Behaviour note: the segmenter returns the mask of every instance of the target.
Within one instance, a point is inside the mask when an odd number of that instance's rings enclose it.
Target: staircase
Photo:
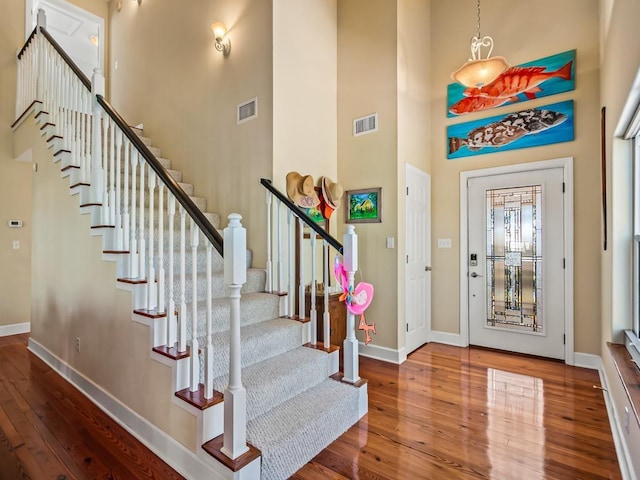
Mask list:
[[[64,85],[39,92],[31,86],[24,91],[45,97],[42,102],[35,102],[35,118],[52,150],[53,161],[59,162],[63,177],[69,177],[70,193],[80,196],[80,213],[92,216],[91,234],[103,236],[103,258],[117,262],[117,288],[130,291],[135,309],[131,319],[149,326],[153,345],[151,357],[172,368],[177,403],[197,417],[196,444],[203,450],[194,453],[200,458],[204,452],[211,454],[212,478],[259,478],[269,480],[286,479],[366,414],[366,382],[342,382],[338,370],[339,349],[328,349],[308,343],[311,337],[308,319],[284,317],[286,299],[282,293],[266,292],[268,271],[252,267],[252,254],[242,246],[243,282],[229,282],[229,269],[239,269],[237,264],[230,267],[200,228],[199,214],[188,212],[179,195],[175,203],[169,185],[162,185],[164,176],[143,163],[150,154],[183,193],[218,233],[221,227],[219,214],[208,212],[206,199],[194,196],[194,186],[183,181],[182,173],[171,168],[171,163],[141,130],[122,127],[102,112],[102,123],[83,90],[73,108],[67,108],[50,95],[64,90]],[[55,78],[57,70],[68,68],[55,57],[58,47],[45,35],[38,34],[32,46],[39,56],[23,62],[30,68],[51,68],[47,78]],[[234,373],[236,319],[239,319],[239,360],[238,373]],[[104,171],[103,191],[96,187],[100,165]],[[135,140],[128,138],[132,131],[145,146],[140,150]],[[245,428],[249,451],[243,454]],[[232,219],[228,231],[241,228]],[[239,312],[234,290],[239,289]],[[19,105],[30,103],[19,96]],[[50,55],[55,61],[41,62]]]

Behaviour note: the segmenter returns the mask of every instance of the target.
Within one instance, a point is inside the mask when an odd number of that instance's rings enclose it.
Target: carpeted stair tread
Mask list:
[[[251,420],[257,417],[306,390],[318,384],[327,378],[329,373],[329,356],[325,352],[301,346],[293,350],[290,350],[260,362],[253,364],[242,370],[242,382],[247,392],[247,419]],[[215,390],[224,391],[228,383],[227,374],[214,379]]]
[[[280,299],[277,295],[259,292],[255,292],[241,296],[240,317],[241,326],[249,325],[262,322],[279,317],[279,307]],[[212,298],[212,326],[213,332],[217,332],[228,331],[230,327],[230,308],[231,302],[229,298]],[[197,305],[198,311],[198,328],[197,337],[203,337],[206,333],[206,316],[207,314],[206,301],[199,301]],[[190,326],[188,326],[188,335],[190,335]]]
[[[241,363],[243,369],[300,347],[302,335],[302,325],[292,320],[279,318],[269,320],[244,326],[241,329]],[[213,364],[214,377],[219,377],[220,381],[216,383],[216,387],[222,388],[226,387],[229,357],[229,347],[230,335],[228,330],[216,333],[211,337],[215,353]],[[201,352],[201,367],[204,367],[204,346],[206,346],[206,338],[202,337],[198,339]],[[204,383],[204,368],[201,368],[200,380]]]
[[[247,282],[242,286],[241,293],[243,295],[256,292],[263,292],[266,284],[266,271],[262,269],[249,268],[247,271]],[[224,272],[212,272],[212,294],[213,298],[219,298],[228,296],[227,288],[224,282]],[[197,291],[196,293],[198,301],[206,300],[207,284],[206,277],[206,273],[199,271],[197,275]],[[189,275],[189,281],[187,282],[185,295],[187,303],[190,305],[192,294],[191,275]],[[179,269],[174,268],[174,284],[179,286]]]
[[[247,427],[247,440],[262,452],[262,480],[283,480],[288,478],[359,420],[359,393],[357,388],[331,379],[326,380],[292,398],[260,416],[249,421]]]

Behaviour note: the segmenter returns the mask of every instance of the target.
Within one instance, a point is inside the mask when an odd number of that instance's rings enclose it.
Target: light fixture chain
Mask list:
[[[481,28],[480,15],[480,0],[477,0],[477,38],[479,39],[481,38],[481,34],[480,30]]]

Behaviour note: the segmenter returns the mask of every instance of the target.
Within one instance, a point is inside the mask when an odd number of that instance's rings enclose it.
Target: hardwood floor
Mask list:
[[[620,475],[602,394],[594,385],[599,385],[598,372],[566,366],[562,363],[478,349],[463,349],[431,343],[413,353],[403,365],[399,366],[365,358],[361,360],[361,376],[369,380],[369,414],[294,475],[294,480],[361,479],[392,480],[489,478],[502,480],[517,479],[620,479]],[[27,335],[0,338],[0,480],[33,479],[69,480],[74,479],[175,479],[182,478],[26,349]]]
[[[465,349],[430,343],[413,353],[402,366],[362,358],[360,375],[369,380],[369,414],[295,474],[294,480],[359,479],[458,479],[487,478],[503,480],[556,479],[621,479],[602,392],[594,387],[600,384],[597,371],[566,366],[562,363],[473,348]]]

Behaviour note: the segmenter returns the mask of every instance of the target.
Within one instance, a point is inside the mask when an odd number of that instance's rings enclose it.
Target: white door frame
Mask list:
[[[564,256],[566,262],[564,271],[565,293],[564,303],[565,347],[565,364],[574,365],[574,314],[573,293],[574,289],[573,280],[573,157],[565,157],[550,160],[460,172],[460,316],[460,344],[464,347],[469,346],[468,267],[468,199],[467,182],[470,178],[511,173],[558,168],[563,168],[565,186],[564,203],[564,231],[565,235]]]

